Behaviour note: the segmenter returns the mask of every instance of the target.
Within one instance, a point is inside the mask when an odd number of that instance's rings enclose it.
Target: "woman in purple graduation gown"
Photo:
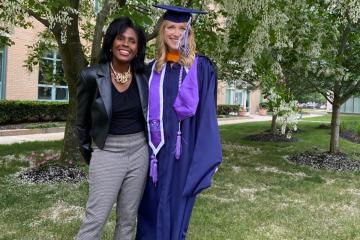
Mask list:
[[[196,54],[194,36],[190,26],[191,18],[191,13],[205,13],[196,10],[179,7],[163,5],[154,6],[167,10],[164,15],[159,34],[156,61],[151,64],[151,72],[149,82],[149,100],[147,120],[149,135],[149,144],[151,149],[150,172],[142,201],[139,208],[137,234],[137,240],[176,240],[185,239],[193,206],[197,195],[211,184],[211,179],[222,159],[221,146],[216,116],[217,79],[213,64],[207,57]]]

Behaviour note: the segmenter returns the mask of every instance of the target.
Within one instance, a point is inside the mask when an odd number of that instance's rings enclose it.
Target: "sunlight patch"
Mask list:
[[[216,201],[220,203],[230,203],[239,202],[239,199],[231,198],[219,197],[215,195],[209,194],[202,194],[198,196],[201,198],[208,199]]]
[[[266,237],[266,239],[277,239],[275,240],[281,239],[285,239],[286,236],[288,236],[288,231],[285,227],[273,224],[268,224],[270,225],[263,225],[259,227],[255,230],[260,235]]]
[[[20,154],[22,155],[17,155],[11,154],[13,155],[7,155],[0,157],[0,167],[3,168],[9,167],[9,164],[11,164],[11,162],[16,161],[26,162],[28,161],[27,156]]]
[[[83,215],[84,211],[84,209],[83,208],[78,206],[70,205],[62,201],[58,201],[54,206],[47,210],[47,212],[45,215],[45,217],[55,222],[61,222],[65,223],[70,222],[77,219],[81,219]]]
[[[263,152],[257,147],[253,147],[241,145],[228,143],[223,143],[222,146],[223,151],[235,152],[236,154],[240,154],[255,155],[261,154]]]
[[[349,193],[355,196],[360,197],[360,189],[355,189],[349,188],[351,189],[346,189],[345,192],[348,193]]]
[[[320,211],[328,214],[334,216],[334,212],[336,212],[339,217],[336,218],[342,217],[346,219],[350,217],[360,217],[360,210],[356,203],[352,202],[349,204],[344,204],[338,203],[340,204],[328,203],[330,204],[320,203],[322,204],[316,206],[314,205],[310,205],[309,208],[312,212],[316,212]]]
[[[261,167],[256,167],[255,169],[256,171],[267,172],[273,173],[282,174],[290,176],[302,177],[306,177],[308,175],[304,174],[306,173],[300,172],[293,173],[280,170],[278,168],[274,167],[263,166]]]
[[[26,161],[28,160],[26,155],[19,154],[21,155],[17,155],[11,154],[13,155],[6,155],[0,158],[4,161]]]
[[[244,197],[248,199],[250,201],[255,201],[256,199],[256,194],[259,192],[265,191],[268,189],[264,187],[260,187],[258,188],[237,188],[235,191],[235,195],[239,196],[240,197]]]
[[[240,172],[242,168],[238,166],[232,166],[232,168],[233,172],[238,173]]]
[[[335,183],[337,181],[334,179],[330,179],[326,178],[325,180],[325,184],[327,185],[331,185]]]

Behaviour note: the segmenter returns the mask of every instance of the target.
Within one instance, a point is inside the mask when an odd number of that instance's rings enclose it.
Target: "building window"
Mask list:
[[[225,104],[234,105],[239,105],[243,107],[246,106],[247,111],[251,110],[250,109],[250,91],[243,89],[228,88],[226,89],[225,98]]]
[[[3,99],[5,99],[5,89],[6,69],[6,49],[4,48],[0,48],[0,100]]]
[[[225,104],[232,104],[232,97],[233,89],[226,89],[225,100]]]
[[[95,14],[98,14],[100,11],[102,7],[102,5],[100,1],[98,0],[93,0],[93,2]]]
[[[56,51],[48,53],[45,57],[43,57],[39,67],[38,90],[38,100],[59,101],[68,101],[68,88],[66,83],[64,80],[64,75],[59,54]]]

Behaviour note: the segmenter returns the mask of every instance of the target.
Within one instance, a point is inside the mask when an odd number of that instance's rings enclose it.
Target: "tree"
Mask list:
[[[265,96],[274,96],[269,99],[269,105],[273,111],[273,117],[271,126],[273,133],[277,132],[276,123],[279,115],[283,131],[287,124],[296,127],[296,110],[294,96],[301,85],[293,85],[288,80],[286,66],[281,63],[281,50],[291,44],[289,34],[286,30],[289,23],[289,18],[294,14],[298,14],[296,11],[299,3],[287,0],[259,1],[247,0],[243,0],[237,8],[233,19],[228,19],[229,26],[228,45],[228,50],[225,54],[226,63],[224,66],[227,80],[231,83],[233,79],[239,79],[256,87],[260,87]],[[235,5],[232,0],[227,0],[228,8],[233,9]]]
[[[39,41],[29,48],[32,50],[26,63],[30,71],[33,65],[39,63],[44,53],[50,49],[57,47],[61,57],[64,77],[68,85],[69,93],[69,105],[65,131],[64,143],[60,158],[60,161],[64,163],[74,162],[74,159],[79,159],[78,144],[74,127],[76,112],[76,83],[77,75],[80,69],[88,65],[92,65],[98,62],[101,45],[104,32],[104,28],[114,16],[124,15],[128,15],[136,22],[147,30],[147,41],[151,40],[156,36],[159,26],[159,22],[155,16],[159,16],[160,12],[155,10],[152,6],[153,1],[140,0],[101,0],[97,1],[87,0],[54,0],[50,1],[32,0],[2,0],[0,4],[0,18],[2,23],[0,26],[0,45],[11,45],[11,28],[18,27],[26,28],[31,27],[31,17],[35,19],[44,25],[46,29],[40,36]],[[202,7],[199,0],[194,1],[190,0],[183,2],[176,0],[175,3],[187,6],[195,6]],[[211,16],[204,22],[210,23],[206,28],[215,31],[217,24],[211,19],[215,16]],[[214,33],[209,40],[210,41],[215,37]]]
[[[236,18],[231,20],[233,27],[230,35],[229,50],[226,57],[232,68],[236,66],[235,77],[239,77],[243,80],[259,84],[266,82],[274,75],[274,69],[278,80],[284,81],[294,96],[299,96],[303,90],[321,93],[333,106],[331,125],[332,125],[329,152],[334,153],[339,152],[339,114],[340,106],[350,97],[360,91],[360,25],[359,21],[360,15],[360,2],[356,0],[310,0],[306,1],[284,0],[244,0],[238,5]],[[271,64],[261,66],[263,56],[269,57]],[[260,75],[257,69],[261,69]],[[278,81],[269,81],[274,83]],[[231,4],[232,0],[228,0]]]
[[[291,65],[287,67],[293,72],[297,72],[297,80],[293,78],[293,82],[307,82],[312,89],[321,94],[332,104],[331,137],[329,151],[336,154],[339,150],[339,130],[340,124],[339,113],[341,105],[353,95],[360,92],[360,25],[359,21],[360,15],[360,2],[355,0],[330,0],[328,1],[309,1],[301,10],[301,15],[294,19],[292,25],[288,30],[293,36],[293,44],[291,48],[284,49],[284,61],[292,59]]]

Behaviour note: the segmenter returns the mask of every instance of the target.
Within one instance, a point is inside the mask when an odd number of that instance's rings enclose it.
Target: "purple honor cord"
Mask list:
[[[180,159],[181,151],[181,134],[182,136],[181,129],[181,121],[179,121],[178,124],[178,128],[176,141],[175,152],[175,159],[179,160]],[[181,85],[182,81],[182,77],[184,68],[182,65],[181,67],[178,82],[178,93],[180,90]]]
[[[153,154],[151,155],[150,172],[150,176],[152,179],[154,184],[156,185],[156,184],[158,180],[158,175],[157,168],[158,162],[155,155]]]

